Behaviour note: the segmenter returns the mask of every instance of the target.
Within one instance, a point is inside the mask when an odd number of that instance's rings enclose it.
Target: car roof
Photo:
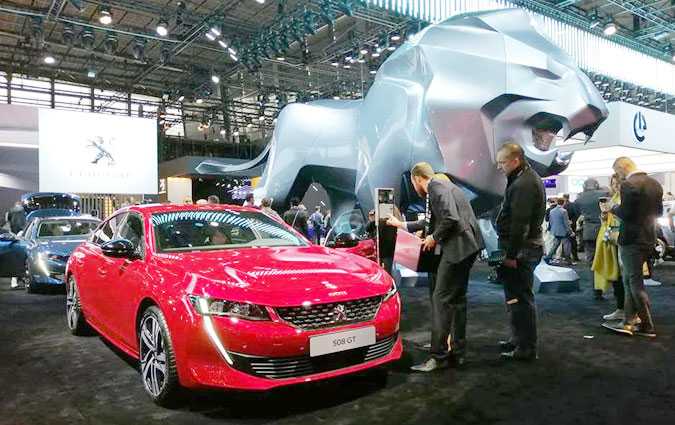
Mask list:
[[[78,220],[95,221],[100,222],[101,220],[96,217],[85,215],[79,215],[75,216],[52,216],[40,217],[36,217],[35,220],[40,222],[44,221],[57,220]]]
[[[143,214],[154,214],[187,211],[223,211],[246,212],[262,212],[258,209],[253,207],[245,207],[237,205],[221,204],[207,204],[203,205],[187,204],[144,204],[142,205],[134,205],[122,208],[116,211],[116,213],[127,211],[134,211]]]

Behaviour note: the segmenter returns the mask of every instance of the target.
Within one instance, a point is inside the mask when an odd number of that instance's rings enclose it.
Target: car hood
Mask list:
[[[185,278],[184,283],[186,293],[238,301],[242,301],[273,306],[290,306],[343,301],[385,294],[391,287],[393,281],[389,275],[373,262],[357,255],[316,246],[299,247],[250,248],[246,249],[157,254],[155,258],[162,266],[176,270],[176,266],[182,268]]]
[[[83,243],[87,239],[67,239],[65,240],[47,240],[49,241],[42,240],[38,241],[38,247],[41,252],[50,252],[48,253],[64,256],[69,256],[73,251],[76,247]]]

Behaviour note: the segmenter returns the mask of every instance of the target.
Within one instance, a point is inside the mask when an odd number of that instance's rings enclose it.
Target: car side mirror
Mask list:
[[[117,240],[112,240],[105,243],[100,247],[104,255],[116,258],[127,258],[132,259],[136,257],[134,245],[128,240],[124,239],[115,239]]]
[[[359,243],[359,238],[353,233],[341,233],[336,236],[334,243],[334,248],[349,248],[357,246]]]
[[[0,234],[0,241],[7,242],[14,242],[18,240],[17,236],[10,232],[6,233]]]

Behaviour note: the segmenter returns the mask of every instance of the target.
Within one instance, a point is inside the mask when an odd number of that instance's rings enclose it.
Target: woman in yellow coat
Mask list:
[[[601,220],[601,227],[597,237],[595,257],[592,265],[595,281],[595,289],[606,293],[612,285],[617,304],[617,308],[613,313],[603,316],[603,319],[608,321],[615,320],[623,320],[624,316],[623,308],[624,304],[624,290],[621,278],[617,242],[618,238],[620,221],[616,216],[611,213],[602,213]],[[616,174],[611,177],[610,188],[612,197],[609,201],[611,205],[616,205],[620,204],[620,179]]]

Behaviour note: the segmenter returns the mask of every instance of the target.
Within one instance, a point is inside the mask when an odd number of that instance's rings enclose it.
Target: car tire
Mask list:
[[[91,333],[91,329],[85,319],[81,306],[81,301],[79,296],[79,292],[77,284],[73,276],[70,276],[67,281],[66,288],[66,313],[67,325],[72,335],[83,336]]]
[[[27,293],[32,294],[36,292],[36,288],[34,280],[30,271],[30,265],[27,259],[25,264],[24,271],[24,276],[20,277],[25,290]]]
[[[156,404],[163,407],[176,407],[182,393],[178,378],[175,357],[168,326],[160,309],[155,306],[150,306],[144,312],[138,328],[139,354],[139,368],[144,389]]]

